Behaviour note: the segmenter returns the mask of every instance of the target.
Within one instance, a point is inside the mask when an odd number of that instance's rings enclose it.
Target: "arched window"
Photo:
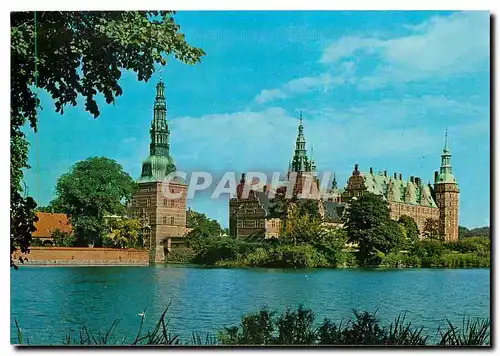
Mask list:
[[[174,225],[174,217],[172,217],[170,218],[171,222],[171,225]]]
[[[165,216],[163,216],[163,224],[166,225],[167,223],[167,217]]]

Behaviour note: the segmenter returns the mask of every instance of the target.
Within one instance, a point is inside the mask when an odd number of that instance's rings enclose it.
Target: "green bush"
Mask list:
[[[72,234],[60,231],[61,230],[57,229],[52,232],[52,234],[53,242],[55,246],[60,247],[72,247],[75,245],[76,237]]]
[[[195,251],[191,248],[185,247],[178,247],[180,248],[175,248],[167,254],[166,259],[168,263],[191,263],[194,259],[196,255]]]
[[[242,255],[246,254],[253,250],[257,245],[243,240],[227,237],[215,237],[211,238],[201,238],[190,242],[189,244],[196,254],[192,262],[207,265],[215,265],[221,262],[236,260],[240,259]]]
[[[475,253],[484,255],[489,254],[490,250],[490,242],[489,238],[485,237],[471,237],[466,239],[454,241],[446,242],[445,245],[448,250],[452,251],[456,251],[462,253]]]
[[[443,254],[440,259],[440,266],[443,267],[456,268],[479,267],[490,267],[490,260],[489,256],[482,256],[472,253],[463,253],[465,254],[457,253]]]

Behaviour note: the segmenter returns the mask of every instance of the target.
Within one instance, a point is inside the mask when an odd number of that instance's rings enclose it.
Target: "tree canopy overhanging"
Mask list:
[[[11,220],[11,266],[16,267],[16,263],[12,260],[12,253],[19,248],[22,253],[28,252],[34,226],[36,202],[22,189],[23,169],[28,169],[28,143],[22,128],[28,120],[32,129],[37,130],[37,110],[41,109],[37,93],[38,89],[46,91],[52,97],[56,112],[63,114],[65,105],[77,106],[77,97],[83,97],[86,109],[95,119],[100,115],[96,95],[103,95],[108,105],[124,92],[119,84],[122,69],[136,72],[138,81],[149,81],[155,69],[155,65],[165,65],[169,55],[187,64],[197,64],[205,53],[202,49],[189,45],[173,17],[175,13],[171,11],[127,11],[73,12],[47,11],[42,12],[11,12]]]

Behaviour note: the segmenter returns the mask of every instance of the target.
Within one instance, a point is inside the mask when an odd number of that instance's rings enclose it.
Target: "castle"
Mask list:
[[[349,202],[367,192],[373,193],[381,196],[388,202],[391,218],[396,220],[404,214],[414,219],[422,236],[427,219],[431,219],[439,221],[439,234],[445,241],[458,240],[458,200],[459,194],[458,185],[452,172],[450,151],[448,147],[446,134],[444,147],[441,157],[441,170],[434,173],[434,184],[426,184],[422,182],[421,178],[412,176],[406,181],[402,179],[402,174],[395,174],[389,177],[387,171],[374,173],[372,168],[367,172],[360,172],[357,163],[344,189],[338,189],[335,175],[331,187],[318,202],[319,211],[326,224],[332,226],[341,226],[341,217]],[[244,174],[237,188],[236,196],[229,200],[229,223],[230,235],[245,237],[261,234],[269,238],[278,236],[281,225],[280,219],[270,217],[269,211],[272,203],[269,197],[269,188],[266,186],[262,189],[245,182]],[[319,190],[318,180],[316,176],[316,166],[313,158],[307,156],[302,115],[300,117],[294,155],[289,164],[288,177],[294,172],[297,176],[293,190],[293,194],[299,197],[305,182],[309,179],[311,183],[310,194],[314,196]],[[245,185],[249,185],[249,197],[243,197],[242,193]]]
[[[303,121],[301,113],[293,157],[289,163],[287,178],[290,181],[293,174],[296,178],[292,187],[293,194],[300,199],[310,199],[301,195],[304,189],[313,196],[323,194],[318,201],[318,210],[326,226],[342,227],[342,216],[350,201],[368,192],[382,196],[389,204],[391,218],[396,219],[405,214],[413,218],[422,233],[427,219],[434,219],[438,221],[440,235],[446,240],[458,240],[458,200],[459,192],[456,180],[452,173],[451,156],[446,139],[442,154],[440,171],[434,174],[434,184],[424,184],[419,177],[410,177],[408,181],[403,180],[401,174],[389,177],[386,172],[374,173],[372,167],[367,173],[360,172],[357,163],[344,189],[338,189],[335,175],[331,187],[325,194],[319,191],[319,183],[313,158],[307,155]],[[164,85],[161,79],[156,88],[150,132],[150,154],[142,163],[141,175],[137,181],[138,188],[129,205],[129,216],[140,220],[145,244],[150,250],[155,261],[160,262],[164,261],[164,242],[168,250],[179,242],[176,238],[184,236],[191,230],[186,227],[186,212],[187,184],[177,176],[167,184],[167,176],[176,170],[175,162],[170,155],[169,137],[170,133],[166,119],[167,107],[164,92]],[[246,182],[244,173],[237,187],[235,196],[229,199],[229,227],[230,237],[245,237],[263,235],[269,238],[278,237],[281,229],[281,220],[270,216],[272,201],[269,196],[269,186],[258,187],[251,182]],[[172,198],[166,195],[167,189],[178,197]],[[242,196],[246,188],[249,192],[248,197]]]
[[[177,177],[172,180],[169,184],[165,183],[168,174],[176,171],[175,163],[170,154],[169,137],[170,133],[166,119],[167,108],[164,93],[164,83],[160,80],[156,87],[156,93],[153,110],[153,118],[150,129],[150,154],[142,163],[141,177],[137,180],[138,188],[130,203],[129,216],[138,219],[141,223],[145,244],[150,250],[154,257],[155,262],[163,262],[165,259],[163,243],[165,239],[168,247],[172,242],[172,238],[183,236],[190,230],[186,226],[186,200],[187,186],[183,180]],[[179,197],[175,199],[168,198],[165,193],[167,189]]]

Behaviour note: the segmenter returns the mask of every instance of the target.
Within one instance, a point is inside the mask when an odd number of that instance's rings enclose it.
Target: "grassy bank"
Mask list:
[[[344,242],[335,239],[319,241],[312,243],[291,244],[278,239],[257,241],[222,237],[191,239],[187,247],[175,249],[167,255],[167,263],[188,263],[212,266],[284,268],[327,268],[382,267],[397,268],[401,267],[414,268],[426,267],[449,268],[490,267],[490,244],[489,239],[480,237],[450,242],[444,242],[437,240],[427,240],[417,241],[406,245],[401,251],[384,253],[377,250],[369,260],[369,264],[361,261],[358,255],[359,251],[346,247]]]
[[[242,345],[265,346],[304,345],[323,346],[344,346],[348,345],[383,346],[490,346],[490,319],[464,319],[462,325],[456,325],[447,320],[434,334],[429,334],[423,326],[416,326],[406,320],[405,314],[401,314],[388,325],[383,326],[374,313],[353,311],[353,318],[335,323],[327,318],[320,323],[316,323],[316,316],[313,311],[300,306],[295,310],[286,309],[280,314],[265,308],[242,317],[240,324],[226,327],[212,335],[208,334],[203,336],[193,333],[189,339],[182,340],[180,336],[170,330],[168,325],[167,308],[160,317],[154,328],[148,331],[143,330],[144,317],[142,318],[136,336],[115,335],[116,320],[105,332],[93,332],[83,325],[78,335],[66,334],[59,345],[137,345],[218,346]],[[18,333],[18,343],[24,345],[30,343],[16,322]]]

